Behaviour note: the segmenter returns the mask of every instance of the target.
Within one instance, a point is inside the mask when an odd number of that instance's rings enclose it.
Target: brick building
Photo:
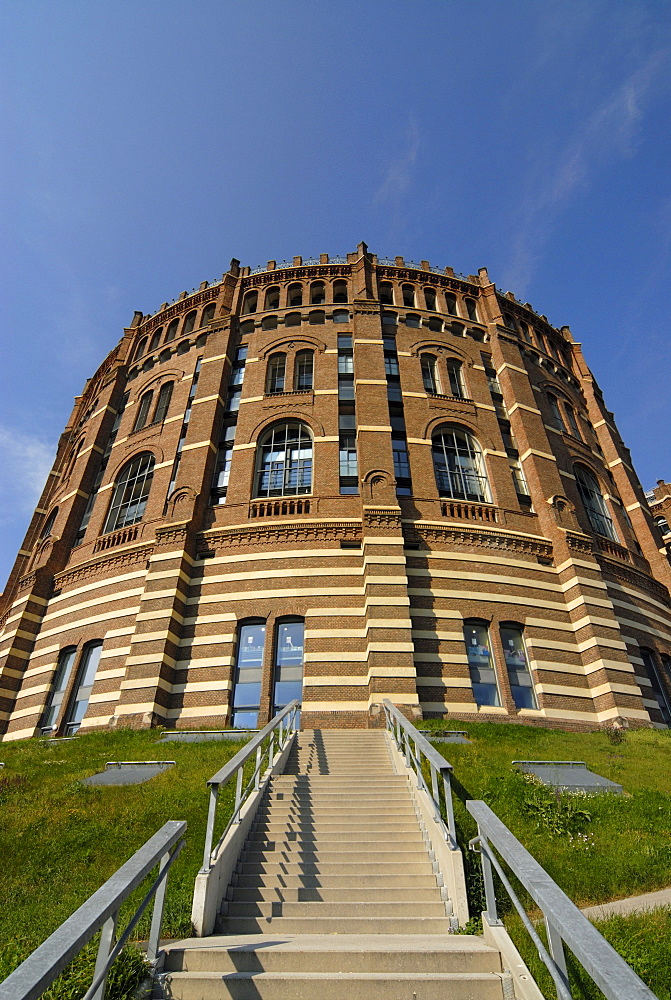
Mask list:
[[[659,530],[663,540],[666,551],[671,557],[671,484],[658,479],[656,487],[645,493],[655,523]]]
[[[414,716],[449,716],[577,728],[671,724],[671,569],[658,528],[602,395],[568,327],[554,328],[530,306],[496,290],[485,269],[468,278],[427,264],[376,258],[363,244],[345,257],[273,262],[253,272],[234,261],[222,278],[134,320],[77,399],[50,476],[5,591],[0,638],[0,732],[7,739],[122,725],[200,728],[260,725],[293,696],[303,697],[303,726],[375,726],[384,696]]]

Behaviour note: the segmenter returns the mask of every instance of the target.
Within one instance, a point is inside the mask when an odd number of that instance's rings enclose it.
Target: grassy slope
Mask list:
[[[91,734],[72,741],[50,744],[35,740],[0,745],[0,758],[6,765],[0,772],[0,897],[0,980],[63,921],[153,834],[167,819],[188,821],[186,846],[171,872],[165,911],[164,934],[169,937],[190,934],[190,911],[195,875],[201,865],[208,797],[205,781],[241,748],[242,743],[159,744],[160,732],[122,730],[115,733]],[[103,769],[107,760],[176,760],[176,766],[144,785],[94,788],[82,785],[81,779]],[[222,818],[232,810],[231,788],[220,794]]]

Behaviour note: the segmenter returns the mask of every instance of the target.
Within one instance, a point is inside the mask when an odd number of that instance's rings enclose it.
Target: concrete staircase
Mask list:
[[[416,813],[407,778],[396,762],[387,733],[373,730],[307,730],[298,734],[283,774],[273,779],[258,811],[222,908],[216,935],[173,943],[166,952],[164,995],[185,1000],[383,1000],[503,1000],[514,996],[509,975],[502,972],[500,954],[477,937],[449,934],[455,920],[423,826]]]

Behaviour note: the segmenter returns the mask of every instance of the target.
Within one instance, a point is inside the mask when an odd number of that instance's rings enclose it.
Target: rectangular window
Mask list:
[[[56,669],[52,682],[51,689],[40,724],[43,733],[54,730],[62,704],[64,695],[68,685],[76,653],[76,647],[70,647],[60,652]]]
[[[210,501],[211,505],[223,504],[225,501],[229,479],[233,448],[231,443],[227,442],[219,446],[215,468],[213,476]]]
[[[239,630],[233,694],[231,723],[233,728],[249,728],[253,729],[257,727],[260,702],[266,629],[266,625],[261,623],[242,625]]]
[[[653,694],[656,701],[663,720],[667,727],[671,727],[671,700],[665,687],[664,682],[657,667],[654,656],[650,650],[641,647],[640,652],[644,664],[645,670],[651,685]]]
[[[392,441],[392,445],[395,477],[403,479],[410,479],[410,466],[407,446],[404,441]]]
[[[355,396],[354,387],[354,380],[352,375],[340,375],[338,381],[338,396],[339,400],[348,401],[354,400]]]
[[[100,640],[87,645],[84,650],[75,686],[65,719],[65,735],[70,736],[77,732],[86,713],[88,706],[99,662],[103,644]]]
[[[538,709],[532,678],[529,667],[522,629],[518,627],[502,625],[500,629],[501,640],[512,693],[515,704],[518,709],[526,708],[533,709]]]
[[[440,392],[437,375],[437,371],[436,358],[430,355],[421,355],[421,366],[424,388],[427,393],[436,394]]]
[[[226,407],[226,412],[231,413],[236,413],[239,409],[241,398],[241,390],[233,390],[229,392]]]
[[[353,374],[353,354],[347,354],[339,353],[338,358],[338,374]]]
[[[354,434],[341,434],[340,439],[339,462],[339,473],[341,477],[356,477],[358,473],[356,442],[356,438]]]
[[[488,628],[485,623],[474,623],[464,622],[464,636],[474,699],[478,705],[493,706],[500,706],[500,699],[489,639]]]
[[[304,639],[304,621],[284,622],[277,626],[275,658],[273,684],[273,716],[293,700],[301,700],[303,683]]]
[[[399,369],[397,357],[385,354],[384,359],[385,371],[386,375],[399,376]]]

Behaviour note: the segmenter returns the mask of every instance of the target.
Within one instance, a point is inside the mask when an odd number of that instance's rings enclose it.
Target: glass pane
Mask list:
[[[60,654],[56,671],[52,683],[52,690],[40,724],[42,728],[51,727],[55,724],[69,680],[75,657],[77,651],[73,648],[64,650]]]
[[[502,626],[500,630],[501,638],[512,694],[517,708],[527,708],[536,709],[537,705],[523,637],[522,629]]]
[[[275,658],[273,708],[273,715],[295,699],[301,700],[302,695],[304,646],[304,623],[300,621],[279,624],[277,632],[277,642]]]
[[[500,705],[500,701],[490,648],[488,629],[486,625],[477,623],[464,623],[464,636],[474,697],[477,704],[496,706]]]
[[[238,710],[234,710],[232,718],[232,728],[249,729],[256,729],[258,722],[258,711]]]

